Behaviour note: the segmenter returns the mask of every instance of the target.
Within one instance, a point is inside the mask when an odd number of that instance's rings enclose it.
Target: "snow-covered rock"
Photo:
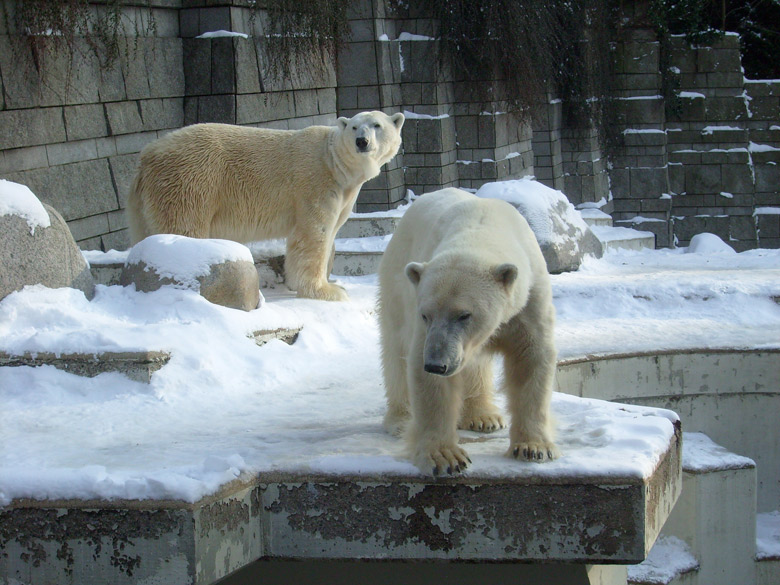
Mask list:
[[[89,267],[81,253],[65,221],[56,210],[40,201],[27,186],[0,179],[0,299],[29,285],[41,284],[50,288],[71,287],[81,290],[89,299],[94,294],[94,283]]]
[[[154,291],[166,285],[193,290],[211,302],[223,306],[247,311],[257,308],[261,301],[258,276],[251,253],[247,247],[232,241],[209,239],[200,239],[168,234],[160,234],[148,237],[134,246],[128,255],[120,281],[122,285],[135,284],[137,290],[144,292]]]
[[[603,246],[564,194],[527,177],[517,180],[512,180],[489,183],[482,186],[475,194],[481,197],[502,199],[514,205],[528,222],[535,234],[547,263],[548,271],[553,274],[577,270],[581,264],[584,256],[589,255],[599,258],[603,255]]]

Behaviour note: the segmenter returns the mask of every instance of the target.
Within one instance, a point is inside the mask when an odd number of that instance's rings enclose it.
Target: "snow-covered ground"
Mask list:
[[[169,289],[139,294],[133,287],[99,286],[92,302],[76,290],[29,287],[0,301],[0,350],[13,353],[160,350],[171,352],[171,360],[147,385],[110,372],[86,379],[47,366],[0,368],[0,504],[19,497],[50,498],[180,498],[194,501],[242,473],[284,467],[321,471],[415,473],[414,468],[400,456],[400,442],[381,431],[384,400],[379,363],[375,313],[376,277],[341,278],[352,299],[348,304],[298,299],[278,290],[267,295],[263,308],[248,313],[212,305],[192,291]],[[614,351],[708,347],[780,347],[780,307],[772,298],[780,297],[780,250],[760,250],[735,254],[686,253],[680,250],[612,253],[599,260],[589,259],[579,272],[553,276],[559,353],[562,357]],[[532,470],[553,473],[608,465],[593,458],[598,446],[621,441],[620,411],[589,407],[560,394],[555,401],[563,459]],[[508,442],[504,431],[481,443],[473,433],[463,433],[477,473],[519,464],[500,457]],[[276,341],[259,348],[247,335],[254,330],[304,326],[298,341],[292,346]],[[642,453],[642,445],[625,445],[625,454]],[[589,419],[590,433],[580,433],[583,419]]]
[[[161,498],[194,501],[242,474],[277,469],[338,473],[416,474],[415,468],[401,456],[401,442],[381,429],[384,403],[375,312],[376,276],[340,278],[352,301],[333,303],[296,298],[282,287],[265,293],[266,300],[259,310],[245,312],[212,305],[193,291],[168,288],[141,294],[132,287],[98,286],[92,302],[79,291],[31,286],[0,301],[0,351],[16,354],[41,352],[90,354],[108,351],[159,350],[171,353],[171,360],[146,385],[112,372],[87,379],[50,367],[0,367],[0,506],[16,498]],[[738,254],[705,237],[689,249],[612,253],[599,260],[589,258],[578,272],[553,276],[559,354],[562,358],[598,353],[691,348],[779,348],[780,340],[780,250],[755,250]],[[562,459],[542,465],[512,461],[501,456],[509,443],[506,430],[485,437],[465,431],[462,436],[474,464],[466,473],[483,474],[645,473],[671,430],[672,412],[623,408],[557,394],[554,401]],[[293,346],[275,340],[259,348],[247,335],[258,330],[304,327]]]

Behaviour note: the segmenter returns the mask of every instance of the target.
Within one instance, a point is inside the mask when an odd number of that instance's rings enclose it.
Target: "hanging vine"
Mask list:
[[[64,51],[71,57],[84,50],[84,45],[97,59],[101,70],[111,69],[122,54],[128,55],[136,48],[138,36],[156,34],[156,24],[149,0],[138,0],[147,14],[143,24],[136,21],[134,25],[134,42],[128,41],[123,20],[123,8],[129,3],[122,0],[105,0],[99,3],[91,3],[87,0],[20,0],[3,3],[3,17],[8,29],[24,39],[32,54],[33,62],[39,74],[43,72],[48,58]]]
[[[321,71],[335,60],[339,48],[343,47],[349,37],[349,26],[346,12],[351,0],[274,0],[263,4],[268,16],[268,27],[265,40],[268,50],[270,73],[275,76],[289,77],[298,72],[317,70]]]
[[[593,125],[606,133],[613,58],[610,40],[618,21],[614,3],[609,0],[553,0],[546,2],[527,0],[421,0],[415,4],[415,10],[429,17],[439,25],[440,57],[469,89],[470,94],[478,100],[504,102],[514,110],[527,115],[533,105],[545,99],[548,93],[563,99],[570,123],[580,127]],[[400,13],[408,9],[403,0],[388,0],[392,9]]]

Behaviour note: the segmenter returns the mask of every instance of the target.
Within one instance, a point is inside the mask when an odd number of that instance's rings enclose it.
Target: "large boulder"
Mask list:
[[[137,290],[144,292],[154,291],[166,285],[194,290],[211,302],[222,306],[248,311],[257,308],[261,301],[258,276],[250,250],[241,244],[225,240],[192,238],[176,235],[161,234],[148,237],[137,244],[129,252],[120,280],[123,286],[135,284]]]
[[[0,179],[0,300],[27,285],[41,284],[51,288],[69,287],[79,289],[91,300],[94,293],[94,282],[90,270],[65,221],[55,209],[41,202],[27,186]]]
[[[549,272],[554,274],[578,269],[585,255],[590,255],[600,258],[603,254],[603,246],[564,194],[530,178],[504,181],[484,184],[475,194],[482,197],[503,199],[515,206],[528,222],[536,237],[545,258]]]

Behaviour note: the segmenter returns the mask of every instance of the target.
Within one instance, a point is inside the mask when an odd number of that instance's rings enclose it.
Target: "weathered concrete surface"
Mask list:
[[[116,372],[124,374],[130,379],[141,382],[149,383],[153,374],[169,362],[170,354],[161,351],[119,352],[103,352],[95,354],[84,354],[80,353],[66,354],[55,354],[46,352],[26,353],[19,355],[13,355],[0,351],[0,367],[7,366],[31,366],[52,365],[57,368],[80,376],[93,377],[105,372]]]
[[[210,583],[260,558],[322,560],[326,559],[445,560],[543,563],[535,569],[548,577],[557,573],[578,576],[571,583],[625,583],[625,572],[591,565],[637,563],[647,555],[681,490],[681,429],[677,428],[650,477],[531,477],[466,477],[433,481],[417,476],[353,476],[268,473],[226,486],[220,493],[194,504],[167,501],[67,502],[16,501],[0,511],[0,546],[4,552],[0,570],[0,582],[49,583],[68,585],[164,583],[168,585]]]
[[[682,419],[685,430],[702,432],[731,451],[748,457],[756,461],[758,477],[758,511],[763,512],[775,510],[780,499],[780,438],[776,416],[780,409],[780,350],[722,350],[702,349],[696,350],[589,356],[564,360],[559,363],[557,375],[558,390],[564,393],[625,403],[666,408],[677,412]]]
[[[680,491],[680,445],[678,432],[653,476],[645,481],[640,478],[600,479],[571,477],[562,482],[520,482],[473,478],[422,482],[418,478],[395,481],[374,481],[358,478],[335,481],[331,478],[309,478],[300,482],[291,477],[270,482],[261,490],[267,537],[263,551],[267,556],[287,558],[371,558],[422,560],[526,561],[594,563],[636,563],[645,558]]]
[[[712,443],[693,441],[693,433],[685,433],[683,461],[683,487],[681,496],[663,529],[663,534],[676,536],[687,543],[692,554],[699,561],[699,568],[692,580],[693,585],[731,585],[735,583],[756,584],[756,467],[753,461],[730,452]]]
[[[231,486],[233,493],[212,498],[192,506],[177,502],[16,502],[9,507],[0,510],[0,543],[3,561],[0,565],[0,583],[80,585],[113,585],[157,583],[168,585],[212,583],[260,556],[260,538],[259,509],[255,488]]]

